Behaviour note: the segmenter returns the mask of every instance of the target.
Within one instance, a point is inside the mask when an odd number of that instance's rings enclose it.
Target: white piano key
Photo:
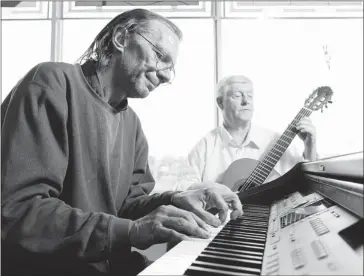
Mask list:
[[[238,231],[245,228],[248,232],[251,231],[256,234],[260,231],[263,235],[267,232],[262,226],[256,227],[245,226],[241,221],[239,226],[239,219],[230,222],[238,224],[238,227],[231,226],[225,227],[230,220],[230,211],[226,220],[221,226],[215,228],[210,226],[209,230],[211,235],[209,239],[190,238],[192,240],[181,242],[144,270],[139,275],[182,275],[190,268],[193,263],[196,263],[196,258],[201,254],[203,250],[207,248],[211,242],[219,233],[222,229],[226,229],[228,231]],[[236,250],[240,252],[261,257],[263,252],[253,252],[256,251],[262,251],[261,247],[258,247],[250,245],[238,245],[238,246],[248,250]],[[256,211],[257,217],[262,220],[268,219],[269,212],[268,215],[261,214],[267,210],[263,208],[257,208]],[[249,271],[256,274],[259,270],[251,268],[243,268],[244,276]],[[216,266],[216,272],[222,273],[224,270],[219,269],[217,264]],[[241,275],[241,273],[237,273],[231,272],[230,275]],[[235,252],[234,249],[229,249],[229,252]],[[236,228],[238,229],[229,230],[230,227]],[[247,215],[249,215],[249,208],[247,208]],[[225,251],[224,247],[218,250]],[[219,244],[219,241],[216,241],[215,244]],[[217,248],[212,245],[210,248]],[[245,208],[244,213],[243,218],[245,215]],[[255,224],[255,221],[251,222]],[[249,251],[249,248],[253,251]]]
[[[215,238],[215,241],[225,242],[225,241],[235,245],[235,244],[244,245],[250,245],[258,247],[263,249],[263,251],[265,246],[264,244],[262,245],[258,243],[248,242],[233,240],[229,239]]]
[[[200,271],[208,273],[218,273],[226,275],[238,276],[247,275],[257,275],[255,274],[251,274],[243,273],[230,272],[225,270],[219,269],[211,269],[200,267],[191,267],[188,269]]]
[[[200,261],[196,261],[195,264],[204,265],[219,268],[235,269],[236,270],[245,271],[243,272],[249,271],[253,273],[260,273],[261,270],[260,269],[252,268],[246,268],[228,265],[220,264],[208,263]],[[226,274],[227,271],[223,272]],[[193,267],[196,268],[196,266]]]
[[[245,258],[237,258],[236,256],[234,257],[221,256],[217,256],[210,254],[204,253],[202,253],[198,256],[201,257],[207,257],[212,259],[216,259],[232,261],[248,263],[257,264],[262,264],[262,262],[260,261],[247,259]]]
[[[247,258],[259,260],[262,260],[263,258],[262,256],[258,256],[247,254],[242,254],[241,252],[237,253],[234,253],[224,252],[220,250],[211,250],[208,248],[207,248],[203,251],[207,254],[208,253],[221,255],[226,256],[231,256],[236,257]]]
[[[252,255],[263,256],[263,252],[259,252],[253,251],[244,250],[230,249],[217,247],[211,246],[209,246],[209,250],[215,250],[220,252],[223,251],[227,252],[231,252],[235,254],[238,253],[238,254],[240,253]]]
[[[139,275],[183,275],[186,270],[196,258],[203,250],[208,244],[209,240],[204,241],[206,242],[198,241],[184,241],[180,243],[173,248],[152,264],[140,273]]]
[[[225,222],[217,228],[210,226],[209,231],[211,235],[209,239],[191,238],[191,240],[181,242],[167,252],[160,258],[144,270],[138,275],[183,275],[187,268],[194,262],[197,257],[208,245],[230,220],[230,212]]]

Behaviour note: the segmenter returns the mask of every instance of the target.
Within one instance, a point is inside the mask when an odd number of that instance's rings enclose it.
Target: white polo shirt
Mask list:
[[[279,138],[280,134],[274,132],[262,127],[257,126],[252,124],[249,131],[245,142],[241,146],[236,143],[224,126],[220,126],[210,132],[198,142],[188,155],[188,162],[196,174],[196,182],[202,182],[209,181],[221,183],[223,177],[226,170],[235,160],[243,158],[249,158],[259,160],[266,152],[270,150],[273,145]],[[301,139],[296,136],[290,145],[277,163],[274,168],[278,175],[271,174],[265,182],[271,181],[284,174],[292,168],[297,162],[304,161],[303,155],[304,145]],[[184,190],[188,188],[188,183],[180,184],[177,190]]]

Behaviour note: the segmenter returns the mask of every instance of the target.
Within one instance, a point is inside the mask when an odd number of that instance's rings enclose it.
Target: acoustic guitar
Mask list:
[[[305,101],[304,105],[277,141],[263,157],[259,160],[255,160],[248,158],[239,159],[233,162],[228,168],[224,174],[222,183],[227,186],[233,191],[243,192],[253,187],[263,184],[267,178],[272,172],[276,164],[284,153],[298,132],[295,126],[297,122],[301,120],[301,118],[310,116],[312,112],[321,109],[322,113],[324,105],[327,109],[327,103],[332,103],[331,99],[333,94],[332,88],[326,86],[316,88]]]

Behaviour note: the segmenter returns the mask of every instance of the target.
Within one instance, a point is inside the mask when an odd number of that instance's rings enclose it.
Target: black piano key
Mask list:
[[[262,248],[264,251],[264,245],[266,244],[263,244],[255,242],[250,242],[234,240],[230,239],[216,238],[213,240],[216,242],[225,242],[229,243],[233,245],[239,245],[254,246],[260,248]]]
[[[260,256],[239,252],[240,253],[235,253],[227,252],[220,250],[219,251],[215,250],[211,250],[210,248],[207,248],[201,253],[216,256],[222,256],[242,258],[251,259],[259,261],[262,261],[262,256]]]
[[[252,208],[244,209],[243,207],[243,211],[249,213],[254,213],[262,215],[268,215],[270,214],[270,210],[266,211],[268,210],[262,209]]]
[[[201,261],[197,261],[186,271],[185,275],[260,275],[260,269],[256,269],[240,267],[232,266],[222,264],[206,263]],[[206,274],[199,274],[203,271],[208,273]]]
[[[243,215],[241,217],[247,216],[251,216],[264,217],[269,216],[270,212],[265,213],[265,212],[250,210],[244,210],[243,208]]]
[[[231,275],[234,276],[247,275],[247,274],[240,272],[242,273],[231,272],[227,272],[224,270],[209,268],[202,267],[196,266],[191,266],[189,269],[188,268],[184,274],[184,275],[191,276],[227,276]]]
[[[263,221],[267,221],[267,218],[269,218],[269,216],[260,216],[250,215],[247,215],[237,218],[236,219],[231,221],[232,222],[243,220],[250,220]]]
[[[234,233],[224,232],[225,233],[220,233],[217,235],[215,237],[216,240],[219,239],[235,241],[249,242],[261,244],[261,243],[265,244],[265,238],[257,237],[259,238],[247,237],[243,235],[239,235]]]
[[[228,229],[219,231],[218,235],[225,235],[233,237],[249,238],[254,239],[261,240],[265,240],[266,238],[266,236],[260,233],[249,233],[242,231],[232,231]]]
[[[236,220],[242,219],[245,218],[252,218],[261,219],[265,219],[270,216],[268,215],[270,214],[265,214],[250,212],[246,212],[242,215],[244,216],[237,217]]]
[[[233,226],[238,227],[248,227],[261,228],[265,229],[268,228],[268,225],[259,223],[243,222],[242,222],[238,224],[230,224],[228,227],[230,226],[235,227]]]
[[[225,227],[229,227],[230,226],[234,227],[235,226],[237,227],[242,226],[247,227],[245,226],[250,227],[248,226],[252,227],[256,226],[266,228],[269,226],[266,224],[260,223],[248,221],[240,221],[242,222],[231,223],[227,223]]]
[[[246,250],[238,250],[229,248],[225,248],[212,246],[208,246],[205,250],[208,250],[220,252],[229,252],[235,254],[247,254],[253,256],[263,257],[263,252],[258,252]]]
[[[239,217],[233,220],[231,220],[231,222],[240,221],[238,220],[247,219],[253,219],[260,220],[264,221],[268,219],[266,218],[270,216],[262,216],[251,214],[245,214],[241,217]]]
[[[249,225],[226,225],[224,228],[224,230],[228,230],[237,232],[245,230],[253,232],[252,231],[258,232],[259,230],[259,233],[264,234],[267,232],[268,227],[261,226]]]
[[[241,220],[232,222],[232,223],[229,224],[233,225],[253,225],[268,226],[268,222],[259,220],[243,219]]]
[[[259,252],[264,252],[261,247],[256,247],[258,246],[239,244],[231,243],[224,241],[215,241],[213,240],[208,246],[212,245],[210,246],[225,248],[230,249],[228,248],[239,250],[245,250]]]
[[[235,231],[243,231],[245,233],[250,233],[254,234],[255,233],[266,234],[267,230],[268,229],[260,228],[261,229],[245,226],[247,227],[241,226],[240,227],[234,226],[236,227],[227,225],[222,229],[226,230]]]
[[[220,233],[219,234],[217,237],[225,239],[229,239],[238,241],[251,242],[262,244],[264,245],[265,243],[265,239],[254,238],[235,235]]]
[[[232,268],[240,267],[243,268],[254,268],[258,270],[260,270],[262,263],[261,261],[254,260],[242,258],[238,258],[223,256],[217,256],[210,254],[203,253],[195,260],[211,264],[217,264],[222,265],[229,266]]]
[[[265,215],[263,216],[255,214],[244,214],[244,215],[233,220],[231,220],[231,222],[238,221],[244,219],[251,219],[262,220],[266,221],[269,216],[270,215]]]
[[[240,220],[242,221],[238,221],[233,223],[229,223],[229,225],[237,225],[235,226],[243,225],[250,226],[248,225],[255,226],[253,225],[267,227],[268,225],[268,223],[267,222],[263,222],[248,220]]]
[[[265,240],[267,236],[261,233],[249,233],[241,231],[233,231],[226,229],[222,229],[219,233],[219,235],[225,235],[241,237],[252,238]]]
[[[243,205],[244,214],[240,217],[229,221],[201,253],[186,271],[184,275],[245,275],[249,274],[256,275],[260,275],[265,245],[269,222],[270,211],[270,207],[266,206],[252,205]]]
[[[261,219],[265,219],[270,216],[268,215],[270,214],[264,214],[252,212],[244,212],[243,216],[236,218],[236,220],[238,220],[242,218],[247,217],[247,218],[252,217]]]
[[[219,233],[222,232],[234,234],[233,233],[239,234],[243,234],[248,236],[261,237],[266,237],[266,234],[268,227],[265,229],[260,229],[261,231],[265,231],[263,232],[245,232],[244,229],[253,230],[255,230],[255,228],[247,226],[234,226],[228,225],[221,229]]]
[[[232,225],[240,225],[245,224],[243,225],[252,224],[263,225],[267,225],[269,224],[268,221],[264,220],[259,220],[261,221],[257,220],[243,219],[241,220],[237,220],[228,222],[227,224]]]
[[[268,217],[269,219],[269,215],[263,215],[265,216],[254,214],[250,213],[252,214],[245,214],[241,217],[239,217],[231,221],[238,221],[245,218],[248,219],[265,220],[267,220]]]
[[[245,209],[256,209],[265,211],[269,211],[270,209],[270,207],[268,206],[259,205],[251,204],[244,204],[243,207]]]
[[[221,269],[212,268],[208,268],[196,266],[191,266],[185,273],[184,275],[191,276],[230,276],[253,275],[260,275],[258,274],[254,274],[242,272],[232,272]]]

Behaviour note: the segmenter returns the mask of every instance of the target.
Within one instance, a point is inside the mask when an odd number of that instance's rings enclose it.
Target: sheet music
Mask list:
[[[211,235],[209,239],[192,238],[192,240],[187,241],[183,241],[164,254],[164,255],[143,271],[139,275],[183,275],[186,270],[190,265],[204,249],[221,230],[226,224],[230,219],[230,210],[228,216],[226,220],[223,224],[216,228],[214,227],[210,227],[210,231]]]

